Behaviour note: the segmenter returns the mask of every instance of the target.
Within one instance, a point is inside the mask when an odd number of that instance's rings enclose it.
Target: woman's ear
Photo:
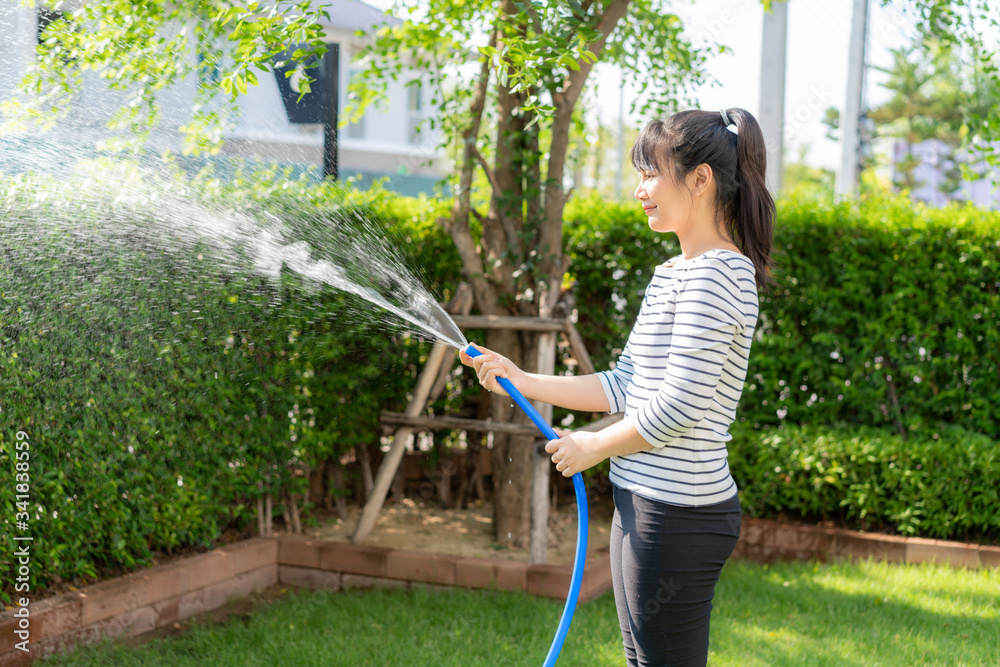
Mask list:
[[[708,189],[714,179],[714,175],[711,167],[705,163],[701,163],[690,173],[691,183],[691,190],[693,195],[703,195]]]

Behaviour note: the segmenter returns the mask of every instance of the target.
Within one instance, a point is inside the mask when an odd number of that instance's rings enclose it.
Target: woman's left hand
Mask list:
[[[545,447],[557,469],[563,476],[568,477],[594,466],[605,458],[599,451],[599,434],[584,431],[576,432],[559,429],[553,429],[560,438],[548,442]]]

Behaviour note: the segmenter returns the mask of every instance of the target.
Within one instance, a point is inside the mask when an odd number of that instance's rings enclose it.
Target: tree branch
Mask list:
[[[524,251],[518,235],[523,227],[523,179],[522,168],[523,160],[519,139],[525,129],[526,122],[523,114],[517,111],[524,104],[525,92],[513,90],[498,72],[496,139],[493,170],[495,182],[489,209],[483,226],[482,245],[485,263],[496,265],[490,280],[505,294],[514,294],[517,288],[513,269],[523,262]],[[502,0],[498,10],[500,15],[498,29],[505,31],[498,36],[498,46],[507,47],[509,42],[525,39],[527,25],[513,0]],[[503,257],[510,257],[510,262],[504,262]],[[501,67],[511,67],[506,63],[501,63]]]
[[[488,90],[491,66],[490,58],[484,56],[470,108],[470,120],[462,135],[463,149],[459,182],[452,211],[451,219],[446,228],[453,240],[460,255],[465,273],[474,291],[476,300],[482,313],[493,313],[496,308],[497,299],[495,291],[486,279],[482,260],[476,249],[469,225],[469,216],[471,208],[471,191],[475,161],[478,151],[476,147]],[[488,45],[493,48],[496,44],[498,28],[494,28]]]
[[[601,36],[591,46],[590,51],[599,57],[609,36],[628,11],[630,0],[613,0],[599,19],[597,29]],[[554,102],[557,107],[564,106],[568,107],[571,113],[585,86],[586,82],[593,67],[593,63],[582,59],[579,63],[581,69],[570,71],[567,82],[560,96],[562,100],[562,106],[559,101]]]
[[[567,196],[562,190],[573,110],[581,95],[594,64],[588,60],[580,59],[578,70],[571,70],[562,91],[553,96],[553,102],[556,108],[553,119],[549,161],[545,189],[545,221],[539,236],[539,248],[548,248],[549,258],[542,264],[549,279],[549,293],[539,298],[547,298],[548,308],[554,307],[558,299],[562,274],[561,270],[562,216]],[[590,47],[590,51],[599,57],[609,36],[628,11],[630,0],[612,0],[598,20],[597,32],[601,35]]]
[[[493,191],[493,196],[496,197],[496,193],[499,192],[495,173],[478,148],[474,148],[476,158],[485,173]],[[497,214],[506,236],[508,245],[514,246],[518,241],[516,232],[507,216],[497,207]]]

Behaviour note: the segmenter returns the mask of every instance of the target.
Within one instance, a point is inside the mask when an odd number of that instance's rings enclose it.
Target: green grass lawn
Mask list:
[[[833,666],[1000,665],[1000,570],[969,571],[932,566],[788,563],[765,566],[737,560],[727,565],[717,589],[712,625],[710,666],[828,665]],[[563,604],[515,593],[417,588],[410,590],[382,589],[336,593],[299,591],[259,608],[249,618],[221,623],[196,623],[189,632],[131,647],[105,642],[44,661],[44,665],[161,666],[213,665],[218,667],[342,665],[401,666],[541,665],[548,650]],[[624,665],[613,597],[609,593],[578,608],[558,665],[595,667]]]

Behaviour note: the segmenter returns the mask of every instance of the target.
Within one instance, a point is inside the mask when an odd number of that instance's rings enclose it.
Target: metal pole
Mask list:
[[[324,132],[323,171],[324,177],[337,181],[338,175],[338,156],[337,137],[339,97],[339,44],[331,43],[323,59],[324,75],[327,83],[326,90]]]
[[[767,164],[766,179],[772,193],[777,193],[782,188],[783,164],[783,146],[786,58],[788,3],[784,1],[776,1],[771,4],[771,11],[764,14],[762,37],[759,122],[765,140]]]
[[[624,137],[625,129],[624,113],[625,81],[623,74],[620,72],[621,80],[620,84],[619,97],[618,136],[618,143],[617,150],[618,154],[616,175],[614,199],[619,201],[623,196],[623,178],[625,166],[625,141]]]
[[[868,9],[869,4],[868,0],[853,0],[852,28],[849,49],[849,63],[846,102],[840,125],[842,159],[836,182],[836,194],[841,195],[852,195],[857,191],[860,142],[860,127],[862,108]]]

